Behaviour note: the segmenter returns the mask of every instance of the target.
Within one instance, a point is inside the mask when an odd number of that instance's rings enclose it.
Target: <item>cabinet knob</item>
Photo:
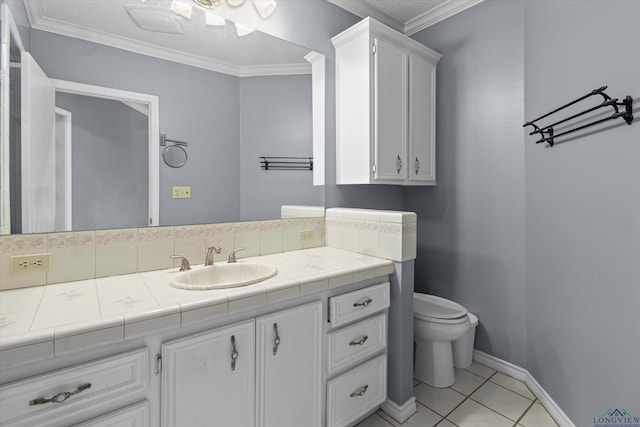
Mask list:
[[[280,336],[279,338],[277,323],[275,323],[273,324],[274,336],[274,342],[273,355],[275,356],[277,353],[280,342]]]
[[[363,306],[361,307],[366,307],[374,301],[370,298],[369,298],[364,301],[360,302],[357,302],[353,304],[354,307],[358,307]]]
[[[397,173],[400,174],[402,167],[402,160],[400,156],[398,154],[397,157]]]
[[[30,406],[43,404],[50,403],[61,403],[65,401],[70,397],[88,389],[91,388],[91,382],[80,386],[74,390],[69,392],[62,392],[58,393],[50,398],[38,398],[30,401],[29,404]]]
[[[360,388],[357,392],[352,392],[350,395],[351,398],[356,397],[364,396],[368,388],[368,385],[364,385],[364,386]]]
[[[364,335],[360,340],[356,341],[355,340],[350,342],[349,345],[350,346],[358,346],[362,345],[368,340],[368,336]]]
[[[232,349],[231,358],[231,370],[234,371],[236,366],[236,361],[239,355],[238,350],[237,352],[236,344],[235,335],[232,335],[231,338]]]

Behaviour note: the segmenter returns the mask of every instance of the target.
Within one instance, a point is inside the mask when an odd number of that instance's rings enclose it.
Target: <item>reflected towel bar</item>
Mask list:
[[[259,157],[262,170],[306,170],[313,171],[313,157]]]

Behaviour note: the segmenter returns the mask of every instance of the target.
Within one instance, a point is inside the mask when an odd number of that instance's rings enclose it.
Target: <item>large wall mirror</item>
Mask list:
[[[324,206],[324,189],[309,170],[264,170],[259,166],[261,156],[290,157],[313,157],[314,132],[325,126],[315,118],[312,104],[316,101],[318,76],[309,59],[323,56],[258,31],[251,31],[223,18],[230,9],[238,21],[239,11],[267,16],[269,11],[257,9],[251,1],[222,3],[213,9],[205,9],[190,0],[24,0],[2,5],[7,14],[28,16],[28,25],[3,25],[3,51],[14,53],[2,70],[3,107],[9,104],[11,112],[3,108],[3,147],[10,161],[2,165],[3,234],[30,231],[76,230],[243,221],[281,218],[283,205]],[[70,185],[57,185],[71,194],[72,203],[57,202],[56,220],[50,229],[24,229],[20,218],[23,202],[21,160],[22,100],[29,86],[22,85],[19,76],[5,79],[5,71],[24,69],[23,49],[54,84],[55,110],[51,132],[53,141],[66,128],[72,142],[68,145],[58,142],[52,157],[59,176],[64,176],[64,158],[71,166]],[[160,132],[168,139],[186,142],[187,160],[181,168],[168,167],[160,157]],[[190,198],[173,198],[173,187],[190,187]],[[91,88],[125,94],[121,97],[91,94]],[[4,41],[5,32],[19,38],[21,32],[24,43]],[[151,100],[157,98],[155,124]],[[4,191],[5,182],[14,187]]]

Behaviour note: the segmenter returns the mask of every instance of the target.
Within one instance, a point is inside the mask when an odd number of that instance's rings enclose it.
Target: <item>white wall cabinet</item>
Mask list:
[[[322,368],[322,302],[318,302],[266,315],[256,319],[257,343],[257,427],[320,427],[322,414]]]
[[[244,322],[162,344],[162,427],[236,426],[241,427],[254,426],[255,366],[254,320]]]
[[[385,184],[408,185],[435,185],[435,94],[436,68],[440,54],[370,18],[366,19],[333,38],[336,54],[336,184]]]

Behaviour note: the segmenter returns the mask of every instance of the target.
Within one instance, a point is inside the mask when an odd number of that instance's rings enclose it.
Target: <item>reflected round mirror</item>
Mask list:
[[[175,145],[165,147],[163,151],[162,156],[165,163],[169,166],[173,168],[180,168],[186,163],[187,159],[187,154],[183,147]]]

